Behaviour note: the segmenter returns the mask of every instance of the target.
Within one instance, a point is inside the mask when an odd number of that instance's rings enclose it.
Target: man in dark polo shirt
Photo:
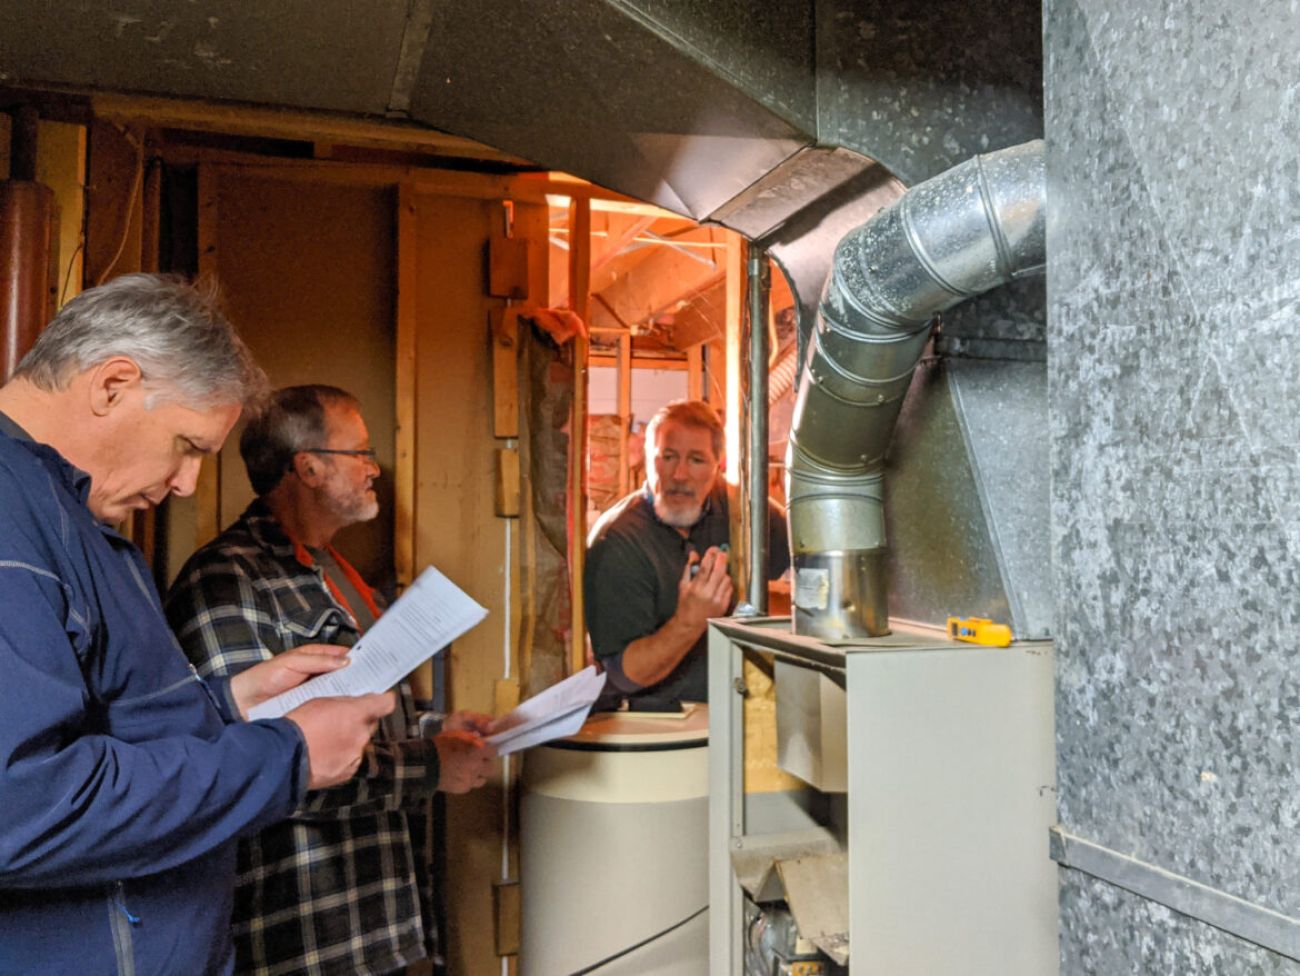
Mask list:
[[[707,620],[730,613],[735,603],[734,587],[728,574],[729,514],[726,486],[720,476],[724,433],[716,413],[703,401],[670,402],[652,418],[646,432],[647,484],[606,511],[591,531],[584,578],[586,622],[595,656],[607,671],[609,686],[625,697],[702,701],[707,699]],[[789,563],[784,517],[775,506],[769,506],[769,567],[772,578],[782,575]]]

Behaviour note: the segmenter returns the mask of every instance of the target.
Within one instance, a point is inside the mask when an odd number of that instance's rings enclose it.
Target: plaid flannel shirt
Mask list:
[[[419,738],[411,691],[402,683],[399,713],[405,715],[406,737],[396,737],[382,725],[354,778],[330,789],[309,792],[293,817],[241,842],[233,924],[238,973],[270,975],[306,974],[364,976],[391,972],[428,955],[432,947],[423,824],[439,775],[434,742]],[[165,611],[181,645],[202,676],[234,674],[290,648],[310,643],[354,644],[359,635],[355,621],[335,600],[306,549],[292,542],[264,505],[255,501],[233,525],[189,559],[168,593]],[[331,549],[341,568],[347,564]]]

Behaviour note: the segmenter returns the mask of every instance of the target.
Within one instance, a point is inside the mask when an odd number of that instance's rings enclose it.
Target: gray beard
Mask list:
[[[693,505],[688,509],[684,510],[680,508],[671,511],[665,501],[656,498],[654,502],[654,511],[661,521],[673,528],[688,529],[698,522],[702,514],[703,505]]]
[[[350,525],[369,521],[377,517],[379,508],[377,498],[373,499],[363,496],[354,495],[344,498],[340,498],[333,496],[327,496],[326,503],[332,514],[341,519]]]

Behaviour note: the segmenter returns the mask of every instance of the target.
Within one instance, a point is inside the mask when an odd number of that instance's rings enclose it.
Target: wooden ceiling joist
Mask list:
[[[473,159],[526,166],[530,162],[477,142],[404,121],[372,119],[337,114],[192,100],[112,94],[92,94],[89,101],[94,115],[107,121],[235,135],[366,146],[414,148],[444,157]]]

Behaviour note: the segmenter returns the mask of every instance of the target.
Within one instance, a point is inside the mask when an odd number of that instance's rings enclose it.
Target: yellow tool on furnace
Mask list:
[[[997,624],[986,618],[969,618],[947,617],[948,636],[953,639],[990,646],[1003,647],[1009,646],[1012,640],[1011,628],[1004,624]]]

